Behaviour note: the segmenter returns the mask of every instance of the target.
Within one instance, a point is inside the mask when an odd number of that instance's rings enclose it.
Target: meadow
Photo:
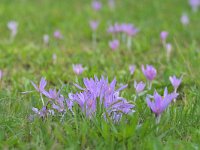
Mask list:
[[[200,70],[200,10],[193,11],[187,0],[120,0],[115,0],[115,5],[108,4],[108,0],[100,0],[102,6],[98,11],[91,7],[92,0],[0,0],[0,95],[0,149],[71,149],[178,149],[200,149],[200,82],[199,78]],[[42,116],[34,108],[42,109],[41,95],[43,94],[44,103],[48,103],[49,95],[39,90],[40,94],[34,88],[33,83],[38,84],[43,76],[47,82],[46,90],[50,88],[60,90],[61,96],[70,99],[68,94],[82,91],[76,86],[84,87],[84,78],[92,78],[96,76],[100,79],[103,75],[111,83],[115,77],[117,82],[115,90],[124,85],[128,86],[120,92],[120,96],[124,97],[134,112],[130,113],[124,113],[120,119],[106,117],[110,114],[105,110],[101,109],[95,112],[86,113],[89,109],[82,111],[78,103],[74,103],[72,110],[66,109],[69,105],[64,102],[64,109],[54,107],[55,115],[46,114]],[[157,122],[157,117],[147,103],[146,96],[153,95],[155,90],[162,95],[166,86],[171,94],[174,90],[169,78],[174,75],[182,79],[177,91],[178,95],[175,102],[171,101],[168,107],[163,111],[159,121]],[[136,34],[131,39],[132,45],[127,46],[126,39],[117,34],[108,33],[108,28],[116,23],[121,24],[125,23],[132,24],[138,29]],[[146,66],[147,64],[152,65],[157,71],[156,76],[152,81],[152,87],[147,88],[148,80],[141,69],[142,65]],[[141,95],[136,93],[133,81],[143,81],[146,86]],[[13,36],[8,28],[9,21],[15,21],[17,25],[17,32]],[[99,20],[98,28],[92,30],[90,25],[90,20]],[[190,21],[185,24],[181,22],[181,16],[186,13]],[[160,37],[161,31],[167,31],[168,35],[164,42]],[[121,41],[112,47],[109,42],[116,38]],[[82,68],[74,69],[75,64],[81,64]],[[130,64],[135,66],[131,74]],[[170,43],[169,52],[165,46]],[[95,107],[100,105],[98,101]]]

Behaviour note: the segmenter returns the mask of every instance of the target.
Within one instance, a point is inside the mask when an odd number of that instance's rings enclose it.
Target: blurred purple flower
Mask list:
[[[110,48],[114,51],[118,48],[120,43],[119,44],[119,40],[116,39],[109,42],[109,44]]]
[[[11,22],[8,22],[7,26],[8,28],[11,32],[11,36],[13,39],[16,35],[18,30],[18,23],[15,21],[10,21]]]
[[[48,45],[49,43],[49,35],[45,34],[43,37],[43,41],[45,45]]]
[[[93,0],[92,4],[92,8],[96,11],[99,11],[102,7],[102,6],[101,2],[97,1],[98,0]]]
[[[169,33],[167,31],[163,31],[160,33],[160,37],[162,41],[162,42],[166,42],[166,38],[167,38]]]
[[[165,88],[164,95],[163,97],[156,92],[158,91],[155,91],[153,96],[154,102],[151,101],[149,96],[146,97],[146,101],[149,108],[150,106],[150,110],[151,109],[154,114],[155,112],[156,117],[160,116],[163,111],[167,108],[174,98],[175,99],[178,95],[178,93],[174,93],[168,94],[167,88]]]
[[[137,94],[141,93],[144,89],[146,85],[145,84],[145,83],[141,81],[138,83],[135,81],[134,82],[134,87],[136,91]]]
[[[99,25],[99,22],[94,20],[93,20],[89,22],[90,26],[93,31],[96,31]]]
[[[178,78],[174,75],[175,76],[170,76],[169,79],[174,88],[175,92],[176,92],[182,81],[182,78]]]
[[[192,9],[195,13],[197,11],[199,6],[200,6],[200,0],[189,0],[189,3],[192,8]]]
[[[44,96],[48,96],[48,93],[45,89],[45,87],[47,83],[45,79],[45,78],[42,77],[40,81],[39,86],[38,86],[33,82],[31,81],[32,84],[36,90],[40,93],[46,95]]]
[[[42,118],[43,118],[47,117],[48,113],[48,111],[46,107],[47,106],[43,106],[41,110],[40,110],[37,108],[33,107],[32,110],[35,114]]]
[[[185,26],[189,24],[189,18],[187,14],[183,13],[180,20],[183,25]]]
[[[157,73],[156,69],[151,65],[146,65],[146,69],[145,70],[144,65],[142,65],[142,71],[146,78],[150,81],[151,81],[156,77]]]
[[[57,55],[54,53],[53,52],[52,59],[54,64],[55,64],[57,59]]]
[[[135,36],[138,32],[139,30],[131,24],[122,24],[121,26],[121,30],[129,36]]]
[[[78,75],[82,74],[85,69],[82,67],[82,64],[75,64],[74,66],[73,64],[73,69],[74,73]]]
[[[133,75],[135,71],[135,65],[129,65],[129,70],[131,75]]]
[[[56,30],[54,33],[54,37],[57,39],[62,39],[63,37],[63,36],[59,30]]]
[[[58,95],[60,96],[55,97],[54,102],[53,100],[52,108],[58,111],[59,112],[64,112],[65,111],[64,100],[65,100],[63,96],[62,95]],[[55,94],[54,96],[56,96]]]
[[[3,71],[1,69],[0,71],[0,81],[2,79],[3,75]]]

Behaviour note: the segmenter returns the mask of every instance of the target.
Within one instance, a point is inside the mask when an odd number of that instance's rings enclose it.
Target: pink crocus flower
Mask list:
[[[195,13],[198,9],[200,5],[200,0],[189,0],[189,3],[192,8],[192,9]]]
[[[3,71],[1,69],[0,71],[0,81],[2,79],[3,75]]]
[[[78,75],[82,74],[85,69],[82,67],[82,64],[75,64],[74,66],[73,64],[73,69],[74,73]]]
[[[154,101],[151,101],[149,96],[146,97],[146,101],[148,106],[151,110],[156,116],[156,123],[159,123],[160,119],[160,117],[163,111],[169,106],[173,99],[175,99],[178,95],[178,93],[174,93],[168,94],[168,92],[167,88],[165,88],[164,93],[164,95],[162,96],[157,93],[157,91],[155,91],[153,96],[150,97],[153,97]]]
[[[180,85],[182,81],[182,78],[178,78],[174,75],[175,76],[170,76],[169,79],[174,88],[174,91],[177,92],[177,90]]]
[[[119,44],[119,40],[116,39],[109,42],[109,44],[110,48],[114,51],[118,48],[120,43]]]
[[[166,31],[162,31],[160,34],[161,41],[164,43],[166,42],[166,38],[167,38],[169,33]]]
[[[63,36],[59,30],[56,30],[54,33],[54,37],[57,39],[62,39],[63,37]]]
[[[135,81],[134,82],[134,87],[137,94],[141,93],[144,89],[146,85],[145,83],[141,81],[138,83]]]
[[[11,36],[13,39],[16,35],[18,30],[18,23],[15,21],[10,21],[11,22],[8,22],[7,26],[8,28],[11,32]]]
[[[93,20],[89,22],[90,26],[93,31],[96,31],[99,25],[99,22],[95,20]]]
[[[98,0],[93,0],[92,4],[92,8],[96,11],[99,11],[102,7],[102,6],[101,2],[97,1]]]
[[[151,81],[156,77],[157,73],[156,69],[151,65],[146,65],[146,67],[145,69],[143,64],[142,67],[142,71],[146,78],[150,81]]]
[[[49,35],[45,34],[43,37],[43,41],[45,45],[48,45],[49,43]]]
[[[133,75],[135,71],[135,67],[137,66],[133,65],[129,65],[129,70],[131,75]]]
[[[186,26],[189,24],[189,18],[187,14],[183,13],[180,20],[183,25]]]

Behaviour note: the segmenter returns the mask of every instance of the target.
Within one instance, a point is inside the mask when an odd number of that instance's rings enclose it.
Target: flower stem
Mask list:
[[[159,124],[161,117],[160,113],[159,115],[156,116],[156,124]]]
[[[42,95],[42,93],[40,93],[41,100],[44,107],[44,101]]]

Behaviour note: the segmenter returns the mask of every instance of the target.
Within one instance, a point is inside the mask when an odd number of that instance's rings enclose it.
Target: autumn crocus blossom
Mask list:
[[[129,70],[131,75],[133,75],[135,71],[135,65],[129,65]]]
[[[200,0],[189,0],[189,3],[192,8],[192,9],[195,13],[197,11],[199,6],[200,6]]]
[[[135,81],[134,82],[134,87],[137,94],[141,93],[144,89],[145,87],[145,83],[141,81],[138,83]]]
[[[45,95],[46,97],[48,94],[49,93],[45,90],[46,84],[47,86],[47,80],[46,82],[45,78],[42,77],[40,81],[39,85],[37,85],[33,82],[31,81],[32,84],[36,90],[40,93]]]
[[[115,39],[115,40],[109,42],[109,44],[110,48],[114,51],[118,48],[120,43],[119,44],[119,40]]]
[[[8,22],[7,26],[11,32],[11,36],[13,39],[16,35],[18,30],[18,23],[15,21],[12,21]]]
[[[95,20],[91,20],[89,23],[92,30],[95,31],[97,30],[99,23],[99,22]]]
[[[153,96],[152,95],[151,98],[152,96],[154,100],[155,101],[151,101],[149,96],[146,97],[146,101],[148,106],[156,116],[159,119],[161,114],[162,114],[163,111],[169,106],[173,99],[175,99],[178,95],[178,93],[174,93],[168,94],[168,91],[166,87],[164,91],[164,96],[162,96],[157,93],[157,91],[155,91]],[[159,120],[157,120],[157,124],[159,121]]]
[[[3,71],[1,69],[0,71],[0,81],[2,79],[3,75]]]
[[[98,0],[93,0],[92,4],[92,8],[96,11],[99,11],[102,7],[102,6],[101,2],[97,1]]]
[[[186,26],[189,24],[189,18],[187,14],[183,13],[180,20],[183,25]]]
[[[82,64],[76,64],[72,66],[73,68],[74,73],[78,75],[82,74],[85,69],[83,68]]]
[[[174,88],[175,92],[177,92],[177,90],[180,85],[182,81],[182,78],[178,78],[174,75],[175,76],[170,76],[169,79]]]
[[[167,42],[166,41],[166,37],[167,38],[169,33],[166,31],[162,31],[160,34],[160,38],[163,43]]]
[[[147,80],[151,81],[156,77],[157,73],[156,69],[151,65],[146,65],[146,69],[143,64],[142,66],[142,71],[145,76],[147,79]]]
[[[54,33],[54,37],[57,39],[62,39],[63,37],[63,36],[59,30],[56,30]]]
[[[49,43],[49,35],[45,34],[43,37],[43,41],[45,45],[48,45]]]

